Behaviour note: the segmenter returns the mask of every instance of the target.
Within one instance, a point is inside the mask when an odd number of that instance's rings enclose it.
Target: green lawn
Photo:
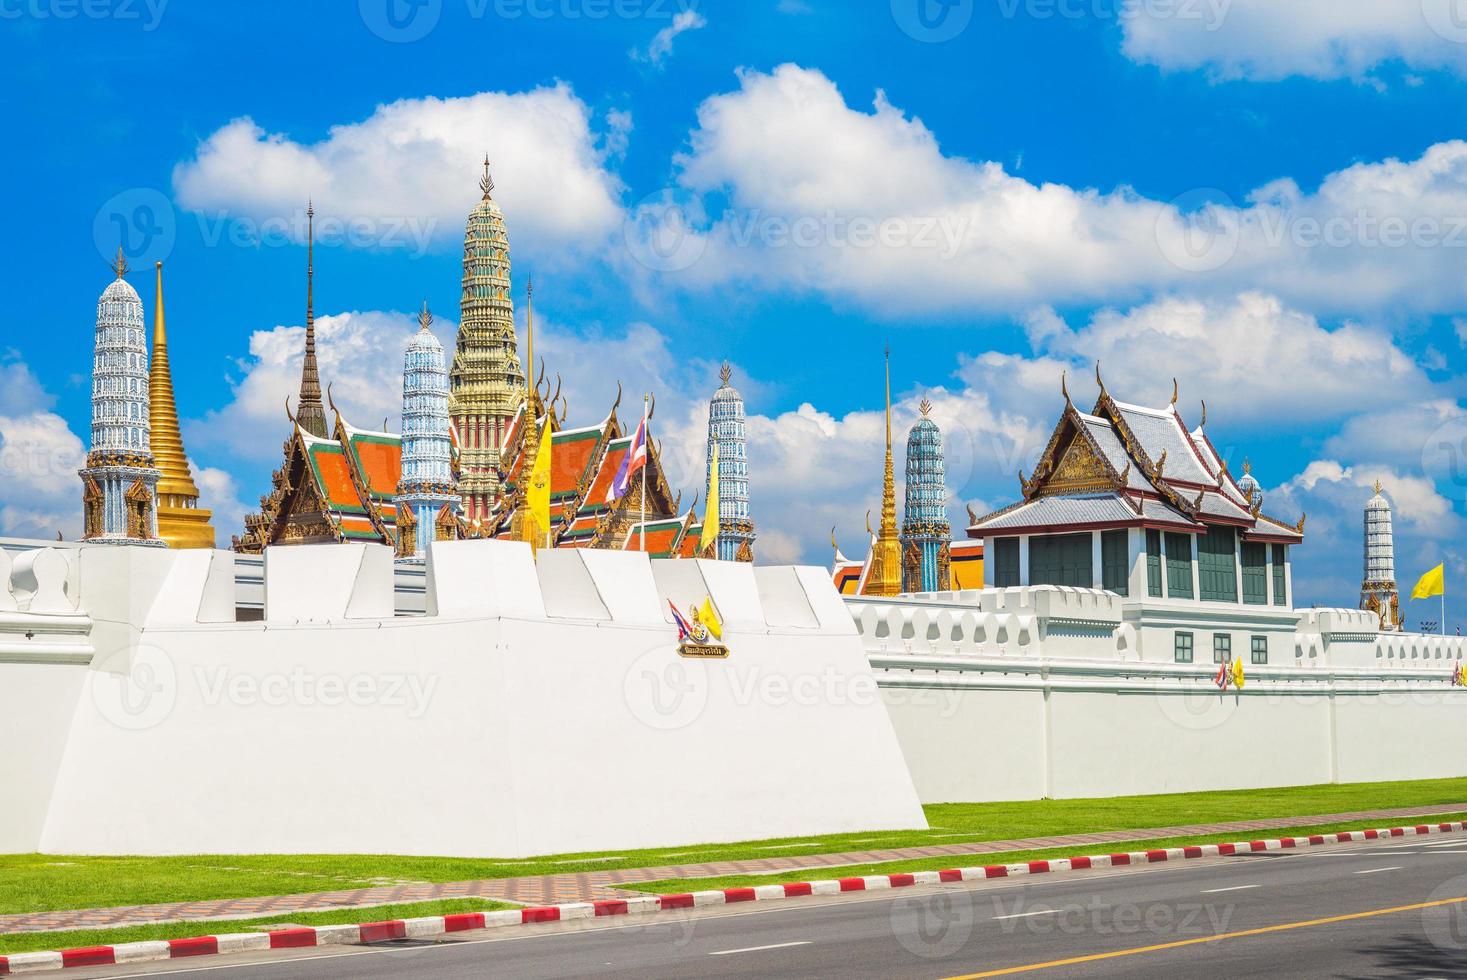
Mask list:
[[[479,899],[457,899],[309,913],[296,913],[272,918],[165,924],[99,930],[35,933],[16,933],[0,936],[0,955],[156,940],[165,940],[210,935],[263,931],[291,926],[316,926],[360,923],[467,912],[495,911],[516,907],[505,903]]]
[[[1209,835],[1140,839],[1109,844],[1065,847],[1058,853],[1053,849],[1010,851],[989,854],[848,865],[775,874],[661,880],[618,886],[629,891],[663,894],[855,877],[1007,864],[1062,857],[1089,856],[1206,844],[1275,838],[1283,836],[1299,837],[1353,830],[1382,829],[1382,821],[1355,822],[1292,826],[1286,831],[1264,831],[1251,834]],[[1431,818],[1431,823],[1467,820],[1465,811]]]
[[[930,831],[874,832],[809,838],[753,841],[643,850],[557,855],[524,860],[506,860],[347,855],[307,856],[283,855],[110,858],[43,855],[0,855],[0,914],[258,896],[356,888],[405,881],[439,882],[747,859],[1110,830],[1137,830],[1186,824],[1266,817],[1309,817],[1342,812],[1467,803],[1467,778],[1083,800],[933,805],[926,808]]]

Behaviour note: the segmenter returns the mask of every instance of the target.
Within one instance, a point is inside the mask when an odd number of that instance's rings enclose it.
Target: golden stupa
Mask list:
[[[901,591],[901,548],[896,519],[893,450],[892,446],[889,347],[885,353],[885,435],[886,443],[881,516],[878,532],[872,546],[870,572],[864,594],[875,596],[897,596]]]
[[[149,377],[150,441],[156,467],[161,475],[157,488],[159,536],[172,548],[215,548],[215,532],[211,522],[211,511],[198,508],[199,491],[193,479],[181,436],[167,350],[162,279],[162,261],[156,263],[156,298],[154,335]]]

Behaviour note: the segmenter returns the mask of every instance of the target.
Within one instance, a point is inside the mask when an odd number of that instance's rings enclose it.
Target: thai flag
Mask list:
[[[1224,662],[1219,667],[1214,677],[1214,682],[1223,692],[1227,689],[1230,679],[1229,663]]]
[[[668,602],[669,606],[679,631],[679,642],[683,642],[692,638],[691,628],[684,617],[669,598]]]
[[[646,436],[646,419],[643,418],[634,436],[631,444],[608,490],[605,502],[610,503],[624,495],[634,474],[646,466],[647,459]]]

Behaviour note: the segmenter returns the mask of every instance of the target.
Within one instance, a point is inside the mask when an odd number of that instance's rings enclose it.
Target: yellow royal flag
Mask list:
[[[715,544],[720,532],[719,507],[719,465],[718,446],[716,441],[713,445],[708,477],[709,485],[707,505],[699,545],[700,554]]]
[[[547,424],[544,429],[541,441],[528,482],[526,494],[530,520],[526,522],[527,537],[532,546],[538,548],[545,544],[545,536],[550,528],[549,508],[551,479],[552,433],[551,427]]]
[[[1245,684],[1245,677],[1243,665],[1241,659],[1234,658],[1232,662],[1232,682],[1235,688],[1242,689]]]
[[[1444,595],[1444,563],[1439,565],[1421,577],[1412,592],[1411,599],[1422,599]]]
[[[713,638],[721,640],[722,636],[722,623],[711,601],[711,597],[706,597],[697,612],[698,620],[706,627]]]

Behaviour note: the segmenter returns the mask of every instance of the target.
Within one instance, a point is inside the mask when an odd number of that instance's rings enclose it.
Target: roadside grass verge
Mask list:
[[[484,912],[511,909],[519,906],[483,899],[456,899],[450,900],[314,912],[293,913],[267,918],[175,922],[175,923],[80,931],[15,933],[0,935],[0,955],[156,940],[167,940],[201,936],[264,931],[292,926],[317,926],[373,922],[465,912]]]
[[[925,809],[930,830],[858,833],[647,849],[564,854],[511,860],[373,855],[251,855],[147,857],[94,857],[26,854],[0,856],[0,915],[344,890],[404,882],[444,882],[770,858],[927,845],[954,844],[1101,831],[1136,831],[1140,841],[1146,829],[1243,819],[1314,817],[1355,811],[1467,804],[1467,778],[1319,786],[1095,799],[928,805]]]
[[[779,873],[698,878],[670,879],[614,886],[632,892],[663,895],[709,890],[846,878],[1022,863],[1035,860],[1104,855],[1145,850],[1288,837],[1302,837],[1346,831],[1381,829],[1414,823],[1404,818],[1394,820],[1306,825],[1242,834],[1218,834],[1142,839],[1091,845],[1081,845],[887,862],[834,866]],[[1415,822],[1434,824],[1467,820],[1467,811],[1460,813],[1436,815]]]

